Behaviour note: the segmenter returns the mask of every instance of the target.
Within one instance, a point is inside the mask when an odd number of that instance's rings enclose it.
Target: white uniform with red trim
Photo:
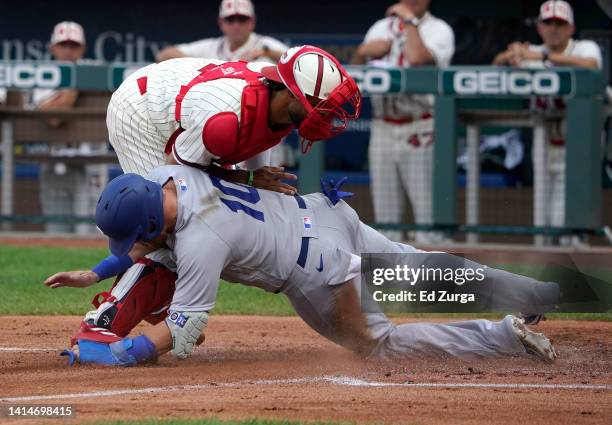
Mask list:
[[[165,163],[165,149],[168,141],[179,125],[175,118],[176,98],[182,86],[187,84],[200,74],[199,70],[209,64],[220,64],[224,62],[219,60],[188,58],[180,58],[146,66],[129,76],[112,96],[108,109],[107,120],[110,141],[117,154],[121,166],[124,171],[147,175],[152,169]],[[185,129],[176,139],[171,152],[178,162],[205,165],[218,158],[205,149],[202,137],[202,131],[208,119],[221,112],[234,112],[240,121],[242,91],[247,84],[245,80],[233,78],[223,78],[195,85],[187,93],[182,103],[181,114],[181,127]],[[267,163],[269,154],[265,152],[247,161],[248,168],[257,168]],[[262,62],[249,63],[248,68],[257,71],[270,64]]]
[[[290,47],[274,38],[261,35],[255,33],[251,33],[248,39],[242,46],[235,50],[231,51],[229,42],[226,37],[208,38],[188,43],[178,44],[177,49],[186,56],[190,57],[207,58],[213,58],[228,61],[237,61],[250,51],[266,47],[270,50],[284,52]],[[258,57],[256,61],[266,61],[273,62],[268,57]]]
[[[406,191],[412,205],[414,219],[417,224],[430,224],[432,219],[433,127],[432,111],[433,95],[384,95],[372,97],[373,116],[369,149],[369,158],[372,192],[376,222],[397,223],[402,222],[404,210],[404,190]],[[406,34],[401,19],[394,17],[387,17],[376,22],[369,30],[364,38],[364,42],[375,40],[387,40],[391,42],[391,50],[385,57],[372,63],[386,67],[411,67],[403,52],[406,41]],[[449,25],[427,12],[423,17],[418,28],[421,39],[434,58],[437,66],[448,66],[454,51],[454,33]],[[416,232],[416,241],[420,243],[431,243],[440,238],[437,234],[421,232]],[[398,230],[384,233],[392,240],[400,240],[403,236]]]
[[[254,50],[266,48],[272,51],[284,52],[290,47],[275,38],[254,33],[251,33],[249,37],[245,43],[237,49],[232,51],[227,37],[207,38],[188,43],[178,44],[177,49],[187,57],[208,58],[212,58],[227,61],[238,61],[246,54]],[[283,143],[270,149],[270,165],[278,166],[290,162],[288,157],[292,156],[286,150],[290,147]],[[254,59],[257,61],[274,63],[275,62],[266,56],[262,56]]]
[[[546,162],[548,190],[546,192],[547,199],[543,204],[546,208],[546,225],[560,227],[565,225],[565,140],[566,122],[563,120],[551,125],[548,129],[548,143],[546,151]],[[588,59],[593,59],[597,62],[598,68],[602,69],[602,56],[599,47],[593,40],[576,40],[570,39],[567,46],[563,52],[564,55],[573,56]],[[536,98],[533,105],[539,109],[565,109],[565,103],[562,98],[548,98]],[[521,67],[534,68],[546,68],[554,66],[551,62],[546,62],[531,60],[521,62]],[[528,50],[540,52],[545,49],[545,45],[530,45]]]

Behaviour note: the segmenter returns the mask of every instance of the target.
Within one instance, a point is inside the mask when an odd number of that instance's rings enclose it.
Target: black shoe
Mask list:
[[[529,325],[533,326],[538,324],[541,320],[546,320],[544,313],[536,314],[520,313],[520,317],[525,325]]]

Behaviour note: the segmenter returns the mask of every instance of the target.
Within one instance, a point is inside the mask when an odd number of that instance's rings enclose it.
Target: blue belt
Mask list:
[[[309,243],[310,237],[302,237],[300,250],[299,255],[297,260],[297,264],[303,268],[305,267],[309,247]],[[294,196],[298,205],[299,209],[308,209],[304,200],[301,196],[296,194]]]

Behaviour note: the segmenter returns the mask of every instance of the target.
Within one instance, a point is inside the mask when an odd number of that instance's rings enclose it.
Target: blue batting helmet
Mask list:
[[[155,182],[147,180],[140,175],[129,173],[115,178],[106,186],[99,199],[96,209],[96,224],[101,231],[110,238],[109,245],[111,252],[115,255],[126,255],[137,240],[151,241],[159,235],[163,228],[163,198],[161,185]]]

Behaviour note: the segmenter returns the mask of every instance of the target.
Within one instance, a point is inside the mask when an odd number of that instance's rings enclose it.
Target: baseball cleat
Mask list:
[[[535,326],[536,325],[541,321],[546,319],[545,315],[542,313],[537,314],[521,313],[520,317],[525,325]]]
[[[79,361],[79,355],[78,346],[76,346],[72,348],[74,349],[67,349],[63,350],[60,354],[60,356],[64,356],[68,357],[68,362],[69,366],[72,366]]]
[[[512,328],[524,346],[528,353],[534,355],[548,363],[554,362],[558,356],[550,340],[543,333],[536,333],[528,329],[525,325],[522,319],[512,316]]]
[[[86,313],[84,318],[83,321],[84,322],[90,325],[94,325],[95,323],[96,316],[97,312],[97,310],[91,310]]]

